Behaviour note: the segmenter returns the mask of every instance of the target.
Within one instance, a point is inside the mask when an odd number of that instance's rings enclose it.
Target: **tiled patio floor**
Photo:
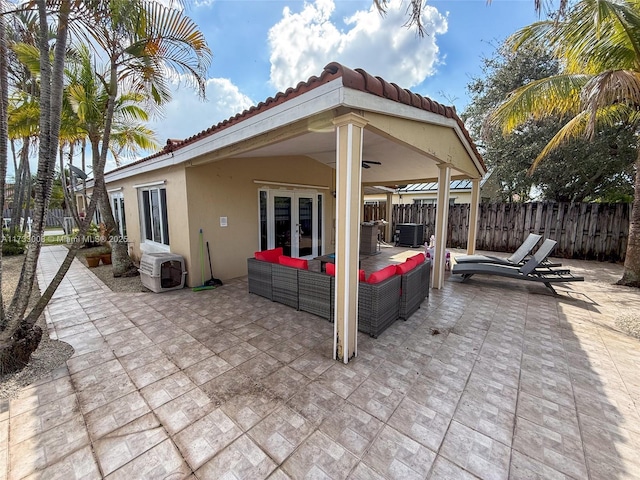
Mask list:
[[[89,270],[76,261],[65,284],[46,311],[52,335],[73,345],[76,354],[65,365],[12,401],[0,401],[0,478],[121,479],[349,478],[514,479],[534,478],[615,479],[640,478],[640,342],[614,330],[616,315],[640,311],[640,291],[610,285],[620,274],[621,266],[591,262],[564,261],[577,273],[586,275],[588,281],[571,285],[572,294],[548,295],[543,286],[475,276],[465,284],[448,277],[443,290],[432,290],[427,303],[406,322],[398,321],[377,339],[359,335],[359,357],[345,366],[331,359],[333,325],[321,319],[247,293],[246,279],[231,281],[214,291],[125,294],[109,292]],[[55,248],[43,249],[40,280],[46,280],[65,253]],[[388,261],[381,254],[370,261]]]

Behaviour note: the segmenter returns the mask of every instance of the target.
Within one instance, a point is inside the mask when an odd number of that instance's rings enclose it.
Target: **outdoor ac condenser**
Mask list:
[[[184,284],[186,275],[185,264],[183,257],[179,255],[170,253],[151,253],[142,255],[139,269],[142,285],[156,293],[184,288]]]

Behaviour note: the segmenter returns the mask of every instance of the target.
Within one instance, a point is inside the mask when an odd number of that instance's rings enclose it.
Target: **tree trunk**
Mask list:
[[[115,220],[106,189],[106,185],[103,184],[103,189],[100,200],[100,212],[107,231],[108,240],[111,246],[112,264],[112,272],[114,277],[128,277],[137,276],[139,273],[137,268],[128,254],[128,246],[125,238],[121,237],[117,224]]]
[[[636,172],[635,176],[634,197],[632,207],[629,231],[624,266],[624,270],[622,278],[616,284],[636,287],[640,287],[640,140],[639,142],[635,167]]]
[[[32,311],[27,320],[24,317],[33,287],[37,265],[45,223],[45,218],[51,196],[61,121],[65,56],[67,46],[68,22],[71,5],[69,0],[61,1],[59,11],[53,68],[50,60],[48,15],[46,0],[37,0],[37,5],[40,37],[38,44],[40,55],[40,88],[39,147],[37,179],[35,188],[34,217],[32,232],[36,241],[29,242],[18,286],[6,315],[7,327],[0,335],[0,370],[5,371],[20,368],[29,360],[31,354],[37,347],[41,338],[41,329],[35,326],[35,322],[42,311],[44,307],[37,312]]]
[[[6,28],[3,5],[4,4],[0,4],[0,212],[4,213],[5,201],[6,177],[8,157],[8,87],[7,42]],[[5,323],[4,300],[0,289],[0,329],[4,328]],[[0,229],[0,286],[2,282],[2,247],[3,237],[2,232]]]
[[[25,322],[21,322],[11,338],[0,343],[0,374],[4,374],[19,370],[26,366],[30,359],[32,352],[36,349],[39,344],[43,334],[42,330],[38,325],[30,326]]]

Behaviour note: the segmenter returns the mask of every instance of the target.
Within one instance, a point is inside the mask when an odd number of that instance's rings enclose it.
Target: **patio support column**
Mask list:
[[[363,144],[363,131],[367,121],[359,116],[351,113],[334,119],[336,130],[336,257],[335,279],[334,344],[333,358],[346,363],[357,354],[358,282],[359,252],[362,196],[361,177],[361,168]]]
[[[385,220],[387,221],[387,225],[385,227],[385,241],[389,243],[393,243],[392,238],[392,226],[393,204],[393,193],[389,191],[386,195],[386,215]]]
[[[470,211],[468,233],[467,255],[471,255],[475,253],[478,227],[478,218],[480,198],[480,179],[471,179],[472,184],[470,206]]]
[[[451,176],[451,165],[447,163],[438,165],[439,171],[437,196],[436,219],[435,250],[433,269],[433,278],[432,287],[438,289],[443,288],[446,257],[446,246],[448,222],[449,203]]]

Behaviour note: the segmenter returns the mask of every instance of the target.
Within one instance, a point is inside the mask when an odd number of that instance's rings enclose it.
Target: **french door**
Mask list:
[[[264,190],[260,192],[261,214],[261,249],[282,247],[284,255],[303,258],[312,258],[321,254],[323,233],[323,222],[322,205],[323,195],[315,192],[299,192],[280,190]]]

